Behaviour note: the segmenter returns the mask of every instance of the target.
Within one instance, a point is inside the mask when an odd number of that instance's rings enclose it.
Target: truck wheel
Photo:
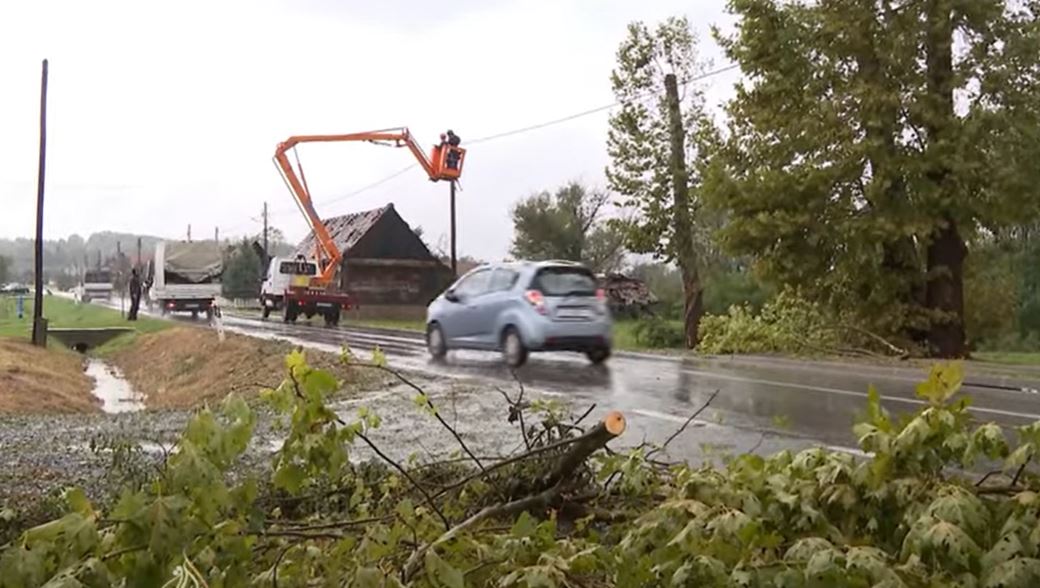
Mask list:
[[[208,322],[212,322],[214,317],[214,309],[211,307],[206,310],[206,314],[207,320]]]
[[[286,302],[284,307],[284,311],[283,316],[284,322],[291,323],[295,322],[299,314],[296,302]]]
[[[265,319],[269,318],[271,311],[270,307],[268,307],[266,302],[262,303],[262,318]]]
[[[197,310],[193,310],[191,314],[192,318],[192,320],[197,320],[199,315],[199,313]]]
[[[334,327],[338,326],[340,315],[339,310],[337,309],[335,310],[327,311],[324,315],[326,327]]]

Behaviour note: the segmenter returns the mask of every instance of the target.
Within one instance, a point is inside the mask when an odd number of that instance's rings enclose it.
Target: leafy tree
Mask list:
[[[925,340],[933,354],[949,357],[965,355],[963,275],[967,244],[980,230],[1019,224],[1036,215],[1040,206],[1040,91],[1038,3],[999,0],[896,2],[884,0],[825,0],[819,1],[733,0],[729,6],[741,21],[732,37],[716,34],[729,58],[739,63],[746,76],[729,108],[729,140],[713,170],[710,195],[731,217],[721,236],[730,251],[754,256],[766,275],[782,283],[812,286],[814,296],[837,309],[851,309],[879,329]]]
[[[511,212],[514,223],[514,236],[511,252],[516,258],[539,259],[562,259],[583,262],[596,272],[608,272],[617,270],[623,258],[622,236],[618,230],[603,220],[602,215],[603,207],[610,201],[607,192],[590,189],[578,182],[571,182],[556,190],[553,195],[546,191],[529,196],[517,203]]]
[[[607,170],[608,186],[623,197],[621,204],[637,213],[631,222],[623,223],[627,244],[636,253],[651,253],[663,260],[676,262],[683,281],[685,344],[690,348],[698,343],[698,326],[703,310],[700,266],[709,254],[700,203],[701,173],[704,153],[697,145],[709,143],[711,126],[705,116],[703,94],[688,82],[701,66],[696,59],[695,40],[686,18],[670,18],[652,30],[640,22],[629,24],[627,38],[621,43],[611,81],[620,109],[610,117],[608,148],[611,164]]]
[[[260,285],[265,268],[261,268],[261,261],[247,238],[229,249],[226,256],[224,273],[222,279],[222,291],[224,296],[228,298],[237,298],[250,299],[258,297]]]
[[[11,263],[9,258],[5,256],[0,255],[0,284],[3,284],[9,281],[10,270],[11,268]]]

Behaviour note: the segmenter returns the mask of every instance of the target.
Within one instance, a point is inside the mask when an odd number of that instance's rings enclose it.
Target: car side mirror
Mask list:
[[[444,293],[444,298],[450,302],[455,303],[461,301],[459,296],[453,289],[449,289]]]

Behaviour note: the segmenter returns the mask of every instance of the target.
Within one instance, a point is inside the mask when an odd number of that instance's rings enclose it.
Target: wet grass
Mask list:
[[[977,352],[973,354],[974,359],[981,362],[1017,366],[1040,366],[1040,352]]]
[[[80,304],[68,299],[49,295],[44,297],[44,317],[48,319],[48,327],[61,328],[95,328],[132,326],[142,333],[154,332],[169,328],[170,322],[143,317],[135,322],[130,322],[121,316],[121,312],[93,304]],[[26,299],[22,318],[18,318],[15,297],[0,297],[0,337],[30,337],[34,304],[31,298]]]

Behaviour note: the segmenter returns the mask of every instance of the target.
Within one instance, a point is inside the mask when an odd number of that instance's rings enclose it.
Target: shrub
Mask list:
[[[704,353],[721,354],[754,353],[794,353],[817,352],[835,348],[839,342],[837,332],[828,326],[832,321],[820,306],[803,298],[794,290],[784,290],[764,305],[761,311],[756,315],[748,305],[731,306],[726,315],[711,315],[703,317],[700,326],[700,342],[698,349]]]
[[[659,317],[654,316],[638,322],[634,330],[635,339],[640,345],[650,348],[675,348],[684,346],[685,339],[682,325]]]

